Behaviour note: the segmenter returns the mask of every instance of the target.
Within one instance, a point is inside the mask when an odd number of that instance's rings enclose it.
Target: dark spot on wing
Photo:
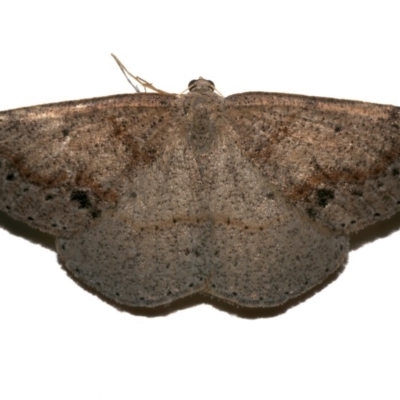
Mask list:
[[[99,218],[101,215],[101,210],[95,209],[93,211],[92,209],[91,215],[93,219]]]
[[[321,207],[325,207],[328,203],[330,200],[334,199],[334,193],[332,190],[326,189],[319,189],[316,191],[317,199],[317,204]]]
[[[317,213],[315,209],[310,207],[306,209],[307,214],[310,218],[315,219],[317,215]]]
[[[91,204],[91,203],[87,194],[87,193],[81,190],[76,190],[71,193],[70,201],[75,201],[79,203],[79,208],[90,208]]]

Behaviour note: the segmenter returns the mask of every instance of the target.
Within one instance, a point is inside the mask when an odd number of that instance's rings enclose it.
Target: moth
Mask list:
[[[245,307],[275,307],[310,291],[345,264],[349,249],[349,234],[394,215],[400,208],[400,107],[360,102],[285,94],[256,92],[235,94],[225,98],[216,93],[212,81],[200,78],[191,82],[188,94],[137,93],[35,106],[0,112],[0,209],[12,217],[54,236],[59,260],[72,277],[111,302],[131,307],[157,307],[195,293],[202,293]]]

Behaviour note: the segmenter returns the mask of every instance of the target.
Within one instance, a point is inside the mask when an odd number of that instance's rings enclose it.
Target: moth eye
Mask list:
[[[213,89],[215,88],[215,85],[213,81],[209,80],[206,81],[209,82]]]
[[[191,90],[196,82],[198,80],[191,80],[188,85],[188,89]]]

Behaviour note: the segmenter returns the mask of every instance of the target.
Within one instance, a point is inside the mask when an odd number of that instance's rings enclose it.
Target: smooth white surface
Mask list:
[[[394,234],[387,237],[388,227],[378,233],[382,237],[350,253],[349,264],[338,279],[312,298],[281,315],[270,318],[245,319],[203,304],[160,317],[144,317],[120,312],[85,291],[68,278],[57,262],[55,252],[34,243],[0,228],[0,399],[276,399],[396,399],[400,397],[399,379],[400,341],[399,306],[400,302],[399,223],[397,218]],[[181,92],[190,80],[201,76],[213,80],[223,95],[252,90],[285,92],[352,99],[400,105],[400,92],[398,40],[400,36],[397,1],[337,1],[333,2],[287,1],[142,1],[70,2],[14,1],[1,6],[0,110],[51,102],[132,92],[109,53],[114,52],[131,71],[167,91]]]

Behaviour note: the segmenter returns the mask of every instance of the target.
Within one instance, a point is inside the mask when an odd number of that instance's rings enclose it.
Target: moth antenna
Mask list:
[[[155,87],[150,83],[143,79],[138,76],[135,76],[128,71],[127,69],[117,57],[113,54],[111,54],[111,55],[117,63],[123,73],[128,81],[138,94],[139,92],[140,94],[140,89],[130,81],[128,75],[137,81],[145,90],[146,92],[146,88],[154,91],[160,94],[170,94]]]

